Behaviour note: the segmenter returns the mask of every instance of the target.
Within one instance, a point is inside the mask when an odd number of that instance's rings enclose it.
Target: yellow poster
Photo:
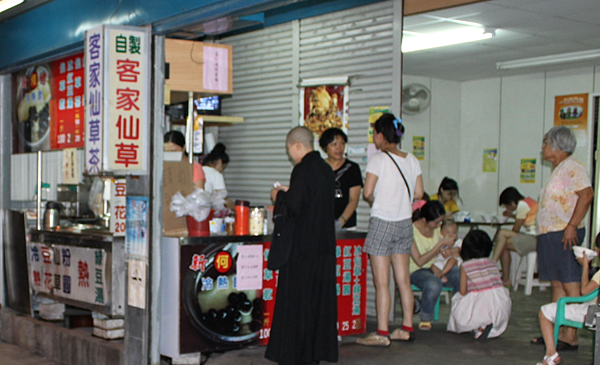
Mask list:
[[[521,159],[520,170],[520,183],[536,183],[536,158],[532,159]]]
[[[557,96],[555,97],[554,126],[565,126],[573,128],[574,131],[579,130],[587,131],[588,101],[588,94],[574,94],[576,95]]]
[[[484,149],[483,154],[483,161],[482,170],[484,173],[487,172],[493,173],[497,172],[497,149]]]
[[[419,160],[424,160],[425,156],[425,137],[423,136],[413,136],[413,155]]]
[[[381,106],[377,107],[371,107],[369,111],[369,122],[368,139],[369,143],[374,143],[373,136],[373,130],[374,124],[383,113],[389,113],[389,107],[387,106]]]

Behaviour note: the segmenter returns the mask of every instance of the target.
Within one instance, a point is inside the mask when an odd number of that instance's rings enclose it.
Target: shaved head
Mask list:
[[[299,126],[292,129],[288,134],[285,142],[289,145],[293,145],[298,142],[302,144],[305,148],[311,151],[313,150],[314,138],[313,134],[307,127]]]

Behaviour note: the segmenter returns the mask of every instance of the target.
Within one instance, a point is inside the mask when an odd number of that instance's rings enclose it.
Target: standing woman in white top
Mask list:
[[[371,215],[368,232],[363,249],[370,257],[376,292],[376,311],[378,331],[356,341],[360,344],[371,346],[389,346],[392,340],[412,340],[414,299],[410,281],[409,266],[411,250],[413,245],[412,206],[413,199],[420,199],[423,194],[422,172],[418,160],[411,154],[397,149],[404,131],[403,123],[392,114],[384,114],[375,122],[373,139],[377,148],[382,151],[373,155],[368,162],[363,197],[371,205]],[[392,266],[396,283],[400,289],[403,312],[403,325],[390,334],[388,324],[389,313],[391,309],[390,278],[390,266]]]
[[[205,174],[206,181],[204,190],[209,193],[224,191],[227,193],[226,187],[222,173],[229,163],[229,157],[225,152],[226,146],[221,143],[217,143],[213,149],[205,158],[203,162],[203,170]],[[235,205],[229,198],[225,198],[226,206],[233,211]]]

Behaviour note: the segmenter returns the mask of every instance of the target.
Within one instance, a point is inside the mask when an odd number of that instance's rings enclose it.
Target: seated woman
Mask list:
[[[502,281],[505,286],[511,285],[510,276],[510,270],[511,260],[510,251],[514,251],[523,256],[531,252],[536,251],[536,217],[538,209],[538,203],[533,199],[523,197],[515,187],[507,187],[501,194],[499,198],[499,205],[504,206],[506,210],[502,213],[504,217],[516,218],[512,230],[503,229],[498,232],[495,238],[494,250],[492,260],[496,262],[500,259],[502,270]],[[524,230],[523,234],[520,232],[522,227]]]
[[[430,200],[432,201],[436,200],[441,202],[444,206],[447,216],[450,217],[456,212],[460,211],[455,199],[457,198],[460,200],[458,185],[456,181],[445,176],[440,185],[437,194],[431,195]]]
[[[411,253],[410,274],[411,283],[422,290],[419,330],[431,330],[432,326],[431,321],[433,317],[436,304],[443,287],[452,287],[455,294],[459,290],[460,272],[458,267],[454,267],[444,275],[448,281],[443,283],[441,279],[433,273],[431,267],[435,261],[438,254],[451,255],[452,249],[445,249],[446,246],[452,247],[455,239],[451,236],[442,237],[440,227],[446,213],[442,204],[438,201],[430,201],[413,213],[413,226],[414,242]]]
[[[345,133],[341,130],[337,128],[330,128],[323,132],[319,141],[321,148],[326,152],[328,157],[325,160],[331,167],[334,173],[336,186],[335,213],[335,220],[339,223],[339,227],[348,230],[356,229],[356,210],[359,200],[361,191],[363,184],[361,172],[359,165],[345,157],[346,145],[348,139]]]
[[[205,192],[212,193],[216,191],[227,191],[224,179],[222,174],[229,162],[229,157],[225,152],[226,147],[221,143],[217,143],[211,152],[205,157],[203,169],[206,176]],[[229,198],[225,198],[227,208],[232,210],[235,208],[235,204]]]
[[[187,160],[187,154],[185,151],[185,137],[181,132],[173,130],[168,132],[164,136],[164,151],[169,152],[182,152],[182,160]],[[205,176],[202,165],[200,163],[193,161],[193,183],[196,188],[204,189],[205,181]]]
[[[555,345],[554,338],[554,325],[556,318],[557,306],[557,302],[552,302],[541,307],[538,317],[543,338],[543,342],[546,346],[546,352],[543,361],[536,365],[559,365],[562,361]],[[576,258],[582,267],[581,292],[582,296],[588,295],[600,286],[600,271],[596,272],[590,280],[589,277],[589,261],[584,253],[583,258]],[[572,321],[581,322],[584,320],[590,305],[596,304],[597,299],[583,303],[568,304],[565,310],[565,318]],[[575,343],[569,343],[565,337],[563,342],[559,335],[558,346],[560,350],[561,344],[564,349],[576,349],[579,345]],[[596,244],[598,244],[599,235],[596,239]],[[598,246],[595,251],[598,252]]]

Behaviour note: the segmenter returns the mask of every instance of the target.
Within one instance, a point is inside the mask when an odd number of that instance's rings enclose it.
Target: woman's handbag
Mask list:
[[[295,227],[295,220],[288,216],[285,204],[285,193],[279,192],[275,203],[273,220],[274,224],[274,230],[272,236],[270,249],[268,257],[267,268],[271,270],[276,270],[280,268],[288,261],[290,254],[293,242]]]

